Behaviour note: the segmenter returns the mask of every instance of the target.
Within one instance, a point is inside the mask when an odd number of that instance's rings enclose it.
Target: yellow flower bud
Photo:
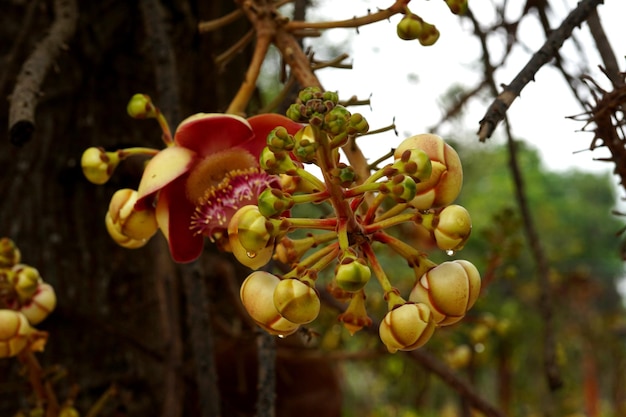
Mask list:
[[[37,269],[24,264],[17,264],[12,269],[13,274],[11,280],[13,287],[17,294],[21,303],[29,299],[35,294],[42,279]]]
[[[0,239],[0,268],[9,268],[19,263],[21,259],[21,255],[20,251],[13,241],[14,240],[4,237]]]
[[[440,326],[449,325],[460,321],[475,302],[480,292],[481,286],[480,274],[474,265],[464,260],[456,260],[443,263],[431,269],[423,275],[413,288],[409,297],[409,301],[425,303],[431,308],[434,320]]]
[[[432,207],[442,207],[451,204],[459,194],[462,187],[463,177],[462,165],[457,152],[440,137],[433,134],[419,134],[406,139],[395,149],[394,156],[398,160],[407,149],[421,149],[426,153],[431,161],[432,170],[429,179],[416,184],[416,196],[409,204],[420,210],[426,210]]]
[[[380,325],[379,330],[379,334],[381,339],[391,354],[399,350],[413,350],[425,344],[431,337],[434,332],[435,324],[432,319],[432,314],[428,306],[422,303],[413,303],[409,302],[393,309],[387,313]]]
[[[285,336],[292,334],[298,329],[299,325],[288,320],[281,316],[274,303],[274,293],[276,288],[281,281],[277,276],[264,271],[255,271],[245,279],[240,289],[240,297],[244,307],[253,320],[262,328],[271,334]]]
[[[273,298],[275,307],[280,315],[291,322],[299,324],[304,324],[312,322],[319,315],[320,309],[320,299],[315,289],[303,282],[297,279],[286,279],[279,282],[274,291]]]
[[[84,176],[92,183],[97,184],[103,184],[107,182],[116,168],[119,164],[120,160],[116,152],[105,152],[104,149],[96,147],[90,147],[82,153],[81,164]]]
[[[0,309],[0,358],[12,357],[23,351],[29,345],[29,337],[34,330],[30,325],[27,318],[21,313],[17,311],[5,309]]]
[[[250,205],[240,211],[241,212],[237,222],[237,232],[238,238],[244,248],[250,252],[255,252],[266,247],[272,238],[270,231],[268,229],[268,225],[271,229],[272,225],[268,221],[266,217],[261,214],[257,206]]]
[[[130,189],[120,189],[114,194],[111,200],[107,214],[105,218],[105,222],[110,235],[119,245],[128,248],[138,248],[144,246],[151,237],[156,233],[158,226],[154,210],[150,208],[138,211],[134,208],[138,195],[137,191]]]
[[[237,210],[231,219],[228,226],[228,237],[231,251],[240,263],[252,269],[258,269],[265,265],[271,260],[274,249],[274,239],[267,242],[267,246],[259,250],[251,251],[245,248],[242,243],[239,236],[239,224],[243,216],[249,212],[258,212],[258,207],[254,205],[246,205]]]
[[[36,325],[45,319],[54,309],[56,305],[56,295],[52,286],[46,283],[40,282],[33,296],[23,304],[19,311],[23,313],[32,325]]]
[[[399,22],[396,28],[398,37],[404,40],[411,40],[418,39],[421,35],[423,31],[423,21],[420,17],[416,15],[411,13],[407,13]]]
[[[457,250],[461,249],[469,237],[471,232],[472,226],[471,219],[468,211],[463,207],[459,205],[451,205],[444,208],[438,215],[438,223],[434,230],[434,236],[438,247],[443,250]]]

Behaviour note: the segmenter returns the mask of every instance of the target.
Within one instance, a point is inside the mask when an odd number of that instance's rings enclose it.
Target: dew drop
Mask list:
[[[453,256],[455,252],[453,251],[455,250],[449,249],[447,251],[446,249],[446,254],[449,256]]]
[[[248,257],[252,259],[256,257],[258,253],[254,252],[247,251],[246,254]]]
[[[278,338],[282,339],[286,338],[286,336],[282,334],[280,334],[279,333]]]

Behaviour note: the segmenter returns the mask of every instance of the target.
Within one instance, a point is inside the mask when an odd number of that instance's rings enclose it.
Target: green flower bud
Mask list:
[[[371,271],[364,259],[349,255],[344,257],[336,268],[335,277],[337,286],[343,290],[351,292],[355,292],[361,290],[368,282],[371,276]]]
[[[298,95],[298,99],[303,103],[307,103],[309,100],[322,98],[323,96],[322,90],[318,87],[307,87],[300,91]]]
[[[332,135],[336,135],[345,132],[349,124],[351,114],[345,107],[341,106],[337,106],[324,115],[324,130]]]
[[[277,216],[293,207],[294,202],[290,195],[284,193],[278,189],[270,187],[264,190],[258,197],[258,207],[261,214],[266,217],[269,218]]]
[[[418,38],[421,45],[426,46],[430,46],[434,44],[439,39],[440,33],[437,28],[433,25],[426,22],[422,22],[422,31]]]
[[[157,112],[156,108],[153,104],[150,97],[144,94],[134,94],[130,100],[127,106],[127,111],[130,116],[134,118],[139,119],[153,118],[157,117]]]
[[[291,104],[288,108],[286,112],[286,116],[290,119],[296,122],[304,122],[308,120],[306,116],[306,107],[302,104]]]
[[[267,138],[267,145],[270,150],[275,153],[283,152],[287,151],[288,152],[292,150],[294,146],[294,141],[293,137],[287,131],[285,127],[279,126],[270,132]]]
[[[391,197],[396,201],[400,203],[405,203],[412,200],[416,194],[416,182],[410,177],[405,175],[399,174],[392,178],[392,179],[381,185],[381,192],[388,192]]]
[[[392,168],[396,169],[398,173],[407,175],[414,179],[416,183],[429,179],[432,172],[432,164],[427,154],[422,149],[406,149],[392,165]]]
[[[261,152],[259,159],[259,164],[262,169],[269,174],[277,175],[280,174],[288,174],[295,173],[297,168],[294,162],[286,152],[278,152],[276,153],[269,149],[269,147],[265,147]]]
[[[319,145],[315,137],[312,127],[308,125],[296,132],[294,137],[295,141],[294,154],[299,161],[306,163],[312,163],[316,158],[316,153]]]
[[[281,316],[274,304],[274,292],[281,280],[274,275],[264,271],[256,271],[249,275],[244,281],[240,289],[240,297],[243,305],[251,317],[258,325],[269,333],[275,335],[286,336],[293,333],[298,329],[299,325],[288,320]]]
[[[404,40],[411,40],[418,39],[422,33],[423,29],[422,25],[423,21],[420,17],[414,14],[409,12],[404,16],[398,24],[396,28],[398,37]]]
[[[351,186],[357,179],[357,175],[353,167],[345,164],[346,163],[339,163],[337,167],[331,170],[330,175],[334,182],[346,188]]]
[[[103,184],[107,182],[118,165],[119,165],[120,159],[116,152],[105,152],[104,149],[96,147],[91,147],[83,152],[81,159],[81,166],[85,177],[93,184]]]
[[[387,313],[380,325],[379,330],[379,334],[381,339],[391,354],[399,350],[407,351],[416,349],[425,344],[431,337],[434,332],[435,324],[432,319],[432,314],[428,306],[422,303],[409,303],[411,302],[396,307]]]
[[[452,324],[460,321],[475,302],[479,295],[481,287],[481,280],[479,272],[473,264],[464,260],[456,260],[443,263],[431,269],[420,278],[410,293],[409,300],[414,302],[423,303],[429,306],[432,312],[434,321],[441,326]]]
[[[463,207],[459,205],[451,205],[442,209],[437,216],[438,220],[433,233],[438,247],[443,250],[461,250],[470,235],[472,227],[471,219],[468,211]]]
[[[303,282],[295,278],[282,280],[276,287],[273,295],[274,305],[281,316],[294,323],[301,324],[305,324],[315,320],[319,314],[321,305],[319,297],[315,289]]]
[[[331,102],[333,105],[337,105],[339,98],[337,92],[329,91],[324,91],[322,95],[322,100]]]
[[[349,122],[349,125],[347,129],[348,134],[352,135],[357,134],[363,134],[369,132],[369,125],[366,119],[359,113],[356,113],[351,115]]]
[[[5,237],[0,239],[0,268],[4,268],[11,267],[19,263],[21,259],[21,253],[19,249],[16,245],[13,240]]]

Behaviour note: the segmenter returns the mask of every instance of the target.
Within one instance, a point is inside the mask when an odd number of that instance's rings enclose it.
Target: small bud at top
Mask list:
[[[130,100],[127,106],[127,111],[130,116],[134,118],[139,119],[153,118],[157,117],[157,112],[156,108],[153,104],[150,97],[144,94],[134,94]]]

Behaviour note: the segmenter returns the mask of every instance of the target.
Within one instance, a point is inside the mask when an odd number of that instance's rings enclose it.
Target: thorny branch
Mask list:
[[[503,120],[506,112],[513,102],[519,95],[522,90],[534,77],[538,70],[555,56],[566,39],[569,38],[574,28],[579,26],[586,20],[589,15],[604,0],[582,0],[578,5],[564,20],[558,29],[554,30],[547,39],[543,46],[538,50],[513,80],[506,86],[489,107],[484,117],[479,123],[480,125],[478,133],[479,139],[482,142],[491,136],[499,122]]]
[[[49,69],[61,50],[67,48],[67,43],[74,33],[77,25],[78,13],[76,0],[55,0],[54,4],[55,20],[52,25],[49,33],[37,46],[33,52],[23,65],[17,79],[15,87],[11,96],[9,115],[9,131],[11,143],[20,147],[30,140],[35,128],[35,109],[40,93],[40,87]]]

